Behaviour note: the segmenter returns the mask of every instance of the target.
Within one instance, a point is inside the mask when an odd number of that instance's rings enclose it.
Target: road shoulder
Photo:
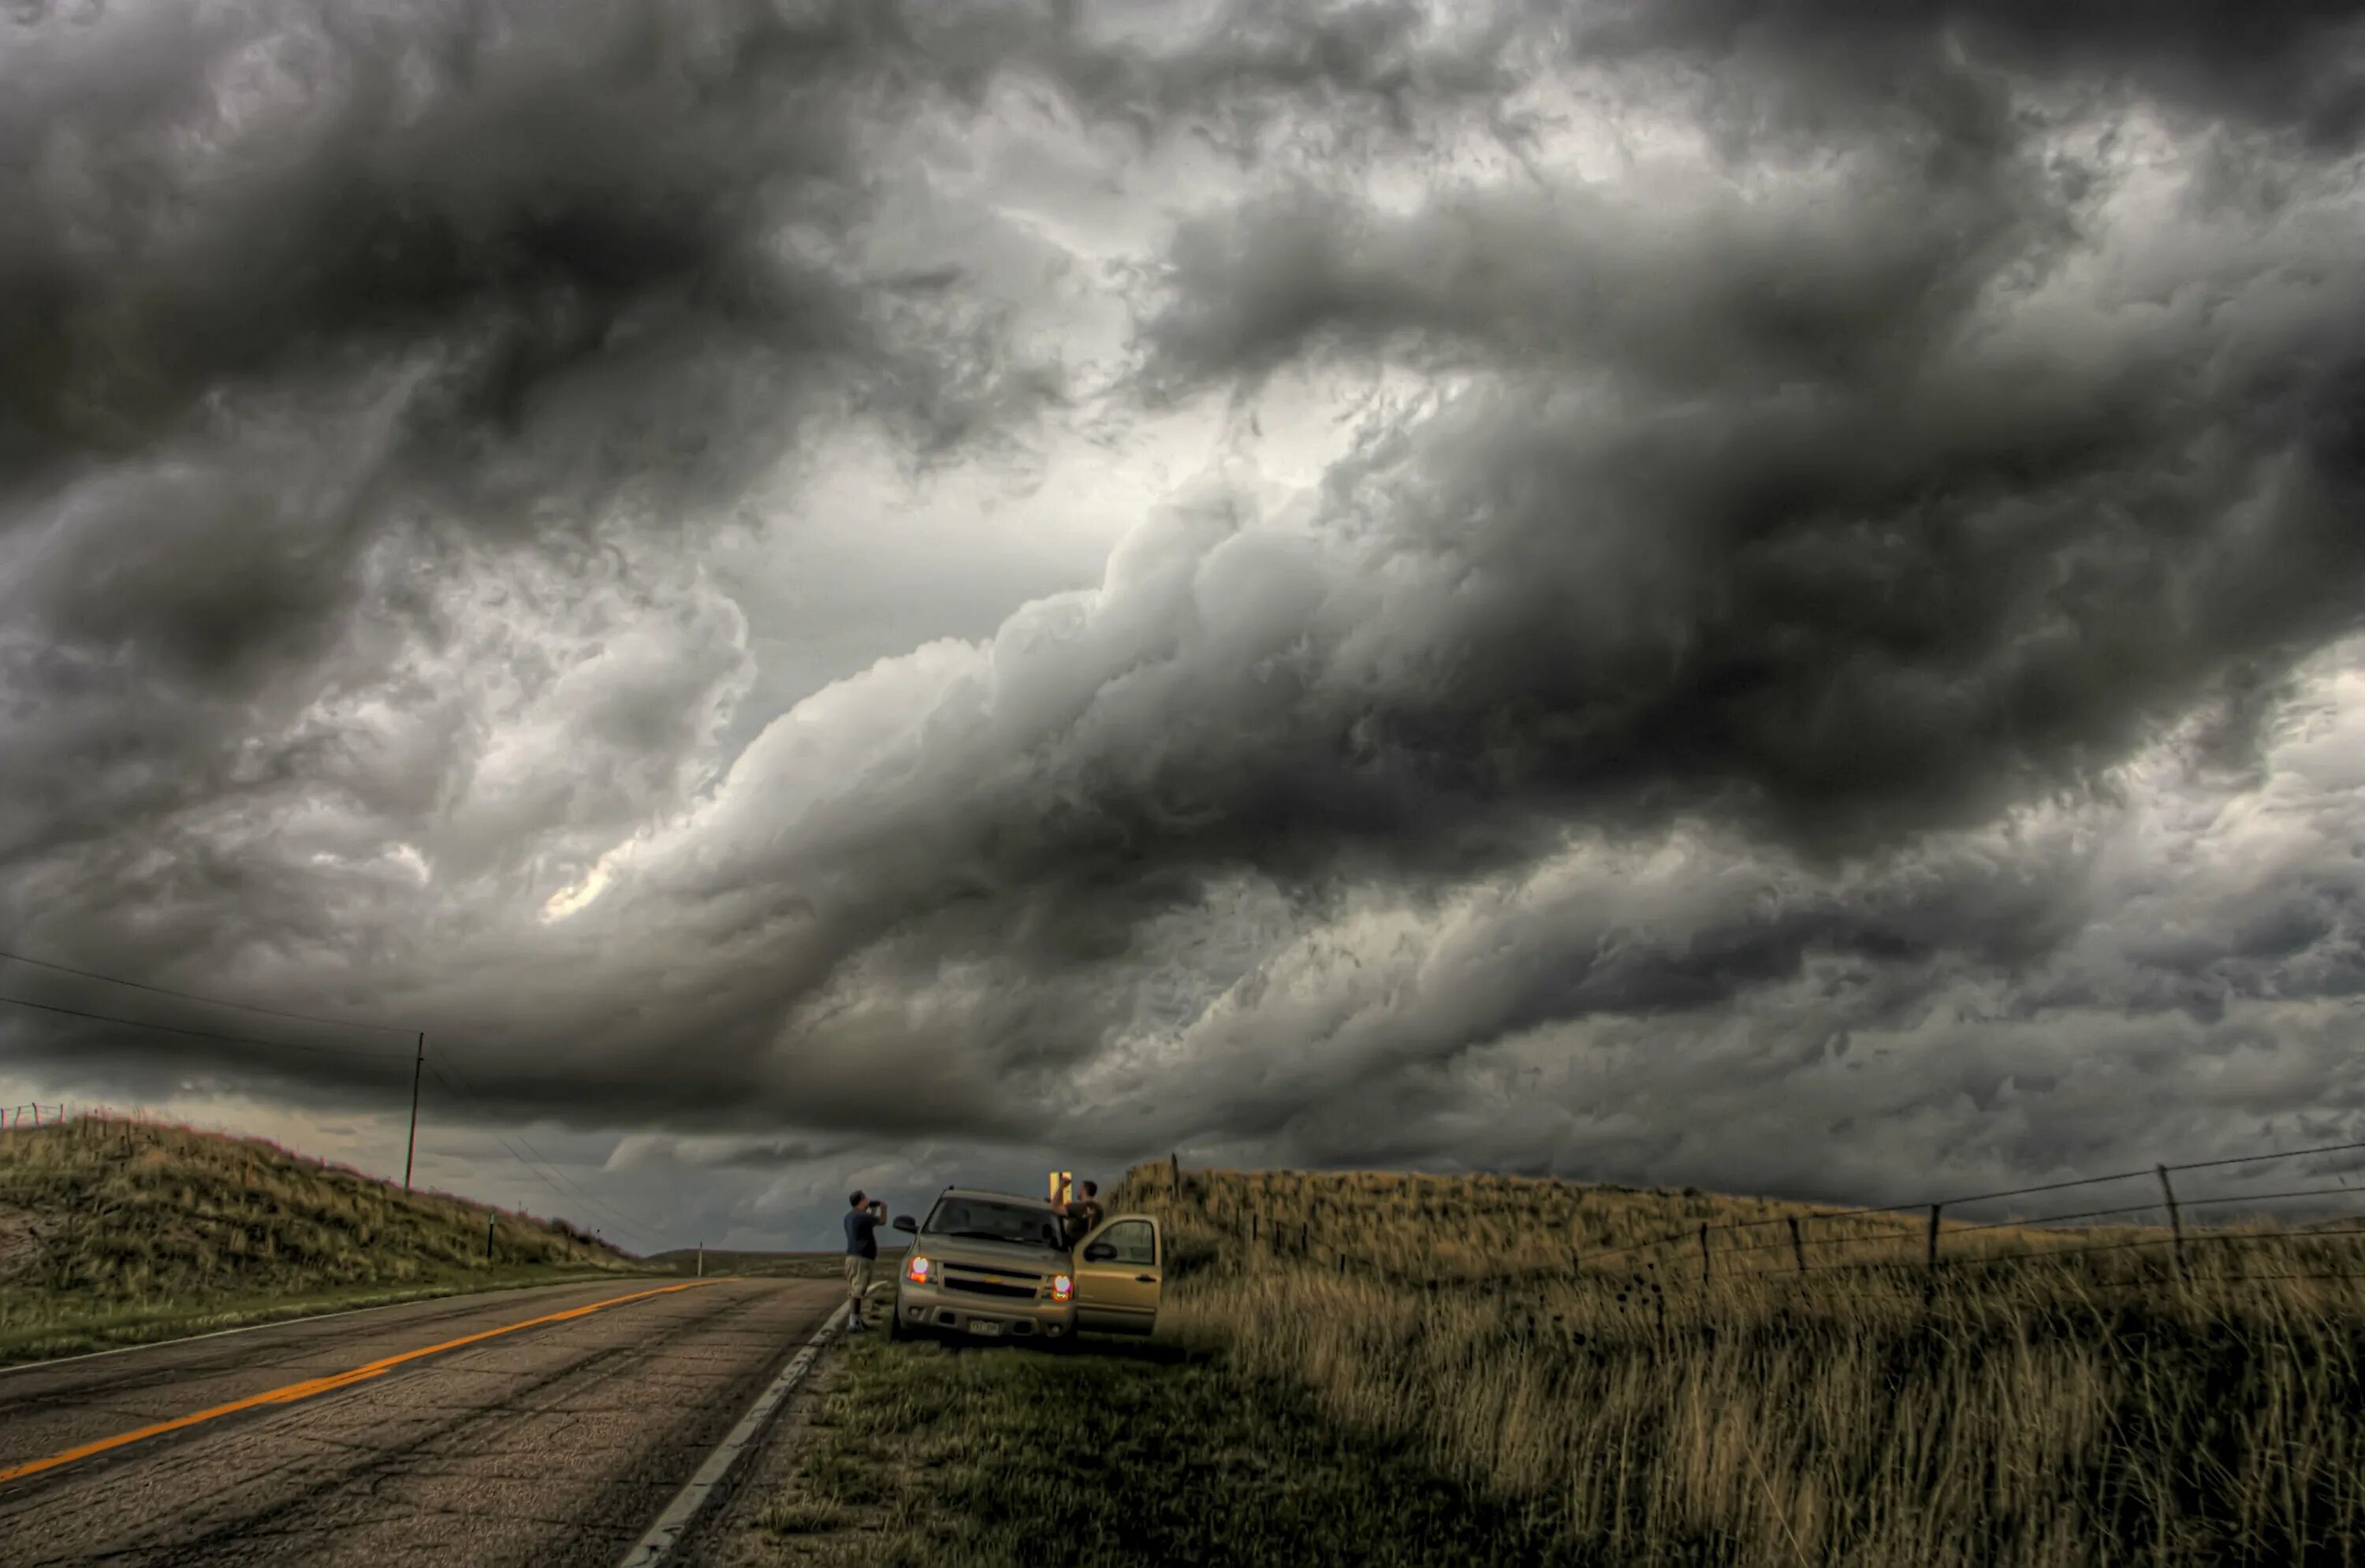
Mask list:
[[[824,1353],[779,1414],[749,1462],[737,1491],[710,1522],[700,1568],[773,1568],[781,1563],[855,1562],[863,1534],[850,1518],[834,1556],[824,1554],[824,1540],[779,1528],[812,1488],[801,1473],[819,1444],[827,1445],[826,1423],[832,1401],[847,1379],[847,1361],[842,1339]],[[779,1537],[793,1542],[804,1555],[781,1555]]]

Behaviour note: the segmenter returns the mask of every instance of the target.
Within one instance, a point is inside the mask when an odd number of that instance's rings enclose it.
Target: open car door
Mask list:
[[[1080,1241],[1071,1262],[1079,1330],[1140,1335],[1152,1333],[1160,1304],[1162,1277],[1162,1236],[1157,1220],[1148,1215],[1126,1215],[1111,1217]]]

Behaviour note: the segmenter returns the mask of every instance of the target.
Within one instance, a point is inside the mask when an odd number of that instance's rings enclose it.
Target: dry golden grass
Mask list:
[[[0,1131],[0,1360],[50,1354],[252,1317],[302,1300],[510,1282],[522,1274],[624,1269],[631,1261],[578,1229],[438,1194],[412,1193],[350,1170],[308,1160],[266,1142],[147,1124],[78,1119],[55,1127]]]
[[[1607,1562],[2055,1567],[2107,1563],[2350,1563],[2365,1554],[2365,1252],[2350,1236],[2191,1241],[2184,1273],[2157,1231],[1945,1230],[1937,1271],[1923,1269],[1927,1220],[1912,1215],[1807,1218],[1805,1230],[1845,1238],[1798,1259],[1783,1218],[1822,1211],[1694,1193],[1640,1193],[1512,1180],[1189,1171],[1178,1193],[1163,1164],[1133,1171],[1119,1202],[1163,1216],[1174,1238],[1170,1323],[1186,1340],[1225,1346],[1239,1374],[1306,1386],[1326,1413],[1374,1438],[1408,1443],[1450,1474],[1524,1506],[1562,1543]],[[1713,1232],[1704,1271],[1697,1226],[1773,1220],[1740,1234]]]

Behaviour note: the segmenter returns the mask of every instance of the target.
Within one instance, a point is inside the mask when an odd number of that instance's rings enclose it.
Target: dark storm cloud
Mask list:
[[[0,198],[14,217],[0,249],[0,484],[17,532],[44,529],[26,597],[52,638],[73,648],[129,648],[202,682],[318,654],[323,625],[352,610],[356,558],[391,527],[454,519],[469,530],[525,534],[571,523],[619,493],[668,513],[737,489],[781,449],[802,398],[858,393],[925,443],[956,436],[992,396],[958,340],[925,344],[888,333],[892,288],[864,287],[846,244],[863,210],[862,117],[891,52],[857,6],[788,13],[753,5],[598,3],[558,13],[474,3],[397,9],[258,2],[241,6],[140,7],[82,28],[58,22],[11,47],[0,82]]]
[[[1016,6],[953,15],[890,4],[604,0],[558,12],[470,0],[412,7],[254,0],[55,16],[13,34],[0,73],[0,551],[13,636],[0,651],[10,688],[74,716],[12,738],[8,796],[18,802],[0,853],[172,812],[312,761],[285,749],[235,765],[223,753],[243,731],[278,728],[324,684],[383,677],[348,641],[357,624],[438,638],[425,580],[484,569],[465,539],[549,552],[616,549],[592,520],[624,506],[632,532],[681,535],[703,509],[728,505],[822,411],[881,418],[915,456],[1000,431],[1057,381],[1000,343],[994,314],[961,294],[959,263],[921,274],[867,266],[860,246],[899,120],[1011,73],[1089,86],[1092,113],[1155,123],[1184,107],[1256,104],[1333,78],[1349,99],[1382,86],[1370,60],[1407,58],[1417,13],[1402,6],[1323,12],[1304,34],[1235,7],[1180,48],[1093,44],[1059,7]],[[95,754],[174,759],[110,790],[59,796],[60,781]]]
[[[1255,384],[1310,353],[1478,377],[1480,385],[1330,476],[1331,516],[1368,543],[1360,566],[1403,573],[1394,624],[1431,655],[1422,674],[1299,730],[1339,737],[1349,718],[1423,782],[1498,801],[1528,793],[1644,793],[1664,807],[1724,790],[1781,828],[1844,847],[1936,821],[1972,819],[2119,754],[2146,727],[2235,681],[2256,685],[2351,621],[2365,355],[2347,166],[2288,166],[2285,180],[2330,228],[2163,215],[2166,260],[2095,240],[2116,185],[2108,160],[2063,154],[2002,84],[1965,73],[1870,140],[1830,145],[1823,169],[1772,189],[1698,178],[1612,188],[1445,190],[1408,214],[1315,191],[1210,214],[1183,228],[1145,338],[1145,384],[1163,394],[1239,377]],[[1814,8],[1676,6],[1632,23],[1691,45],[1734,32],[1810,34]],[[2068,9],[2060,57],[2111,42],[2207,62],[2208,19],[2188,15],[2160,40]],[[1834,48],[1973,11],[1826,27]],[[2335,59],[2287,41],[2220,62]]]
[[[261,908],[274,896],[215,817],[225,801],[315,790],[362,769],[302,716],[334,693],[417,682],[402,651],[461,641],[438,591],[520,551],[579,577],[651,536],[689,541],[703,513],[733,502],[817,413],[858,409],[925,454],[1004,420],[1051,389],[1030,367],[995,351],[987,319],[869,273],[858,248],[880,136],[928,89],[889,80],[900,56],[891,14],[864,6],[602,1],[556,11],[474,2],[394,7],[255,2],[127,8],[17,29],[0,59],[0,677],[14,709],[0,768],[0,856],[39,857],[87,843],[105,882],[171,845],[178,879],[219,874],[214,895]],[[650,756],[668,777],[711,680],[585,714],[595,741]]]
[[[1573,34],[1580,55],[1613,62],[1664,54],[1689,62],[1765,71],[1765,84],[1777,92],[1805,86],[1817,95],[1880,96],[1899,90],[1900,72],[1953,57],[2106,92],[2128,91],[2202,110],[2296,129],[2321,141],[2348,142],[2365,126],[2365,26],[2350,0],[2305,0],[2263,6],[2242,0],[2162,0],[2159,4],[2124,5],[2107,0],[1609,0],[1580,10]]]
[[[401,372],[395,445],[402,479],[485,523],[523,525],[520,504],[599,496],[625,477],[694,472],[733,481],[814,359],[845,375],[881,352],[872,300],[848,287],[841,241],[862,213],[864,114],[895,56],[891,8],[600,0],[560,13],[473,1],[397,8],[258,0],[249,4],[128,8],[84,27],[59,21],[13,44],[0,107],[0,165],[14,221],[0,263],[0,348],[11,368],[0,417],[0,477],[22,492],[238,416],[259,387],[313,397],[373,369]]]
[[[2068,1071],[2011,1031],[2046,1016],[2142,1067],[2110,1016],[2166,1008],[2190,1049],[2235,1051],[2257,1005],[2348,993],[2354,901],[2339,876],[2219,897],[2192,931],[2077,833],[1980,838],[2010,812],[2109,821],[2113,768],[2197,709],[2196,760],[2256,766],[2296,661],[2349,628],[2364,574],[2365,235],[2340,150],[2348,33],[2308,10],[2220,48],[2212,9],[2165,6],[2145,28],[2087,7],[1849,10],[1681,4],[1617,12],[1234,6],[1181,43],[1112,43],[1089,8],[609,8],[486,34],[460,9],[397,28],[360,12],[192,11],[68,93],[70,49],[12,91],[0,173],[45,221],[8,241],[0,346],[50,368],[6,403],[8,737],[6,911],[84,953],[115,940],[297,997],[369,994],[456,1042],[487,1100],[611,1123],[1069,1144],[1110,1157],[1237,1138],[1335,1159],[1435,1157],[1646,1171],[1708,1160],[1677,1081],[1707,1074],[1738,1122],[1788,1092],[1903,1129],[2052,1092],[2089,1117],[2118,1078]],[[878,409],[910,452],[996,434],[1044,393],[955,267],[869,272],[858,246],[891,116],[919,82],[972,112],[1007,73],[1057,90],[1084,118],[1259,148],[1295,180],[1194,201],[1145,296],[1135,394],[1156,407],[1376,372],[1393,388],[1313,496],[1277,516],[1226,476],[1148,510],[1094,590],[1031,603],[982,644],[935,643],[807,698],[734,756],[716,740],[749,679],[745,618],[696,568],[691,514],[724,507],[824,409]],[[1519,182],[1453,173],[1447,121],[1489,126],[1542,43],[1655,133],[1701,116],[1724,162],[1579,182],[1530,159]],[[2326,1025],[2220,1113],[2252,1115],[2310,1081],[2344,1104]],[[1863,1088],[1852,1035],[1915,1041],[1923,1087],[1884,1104]],[[2071,1158],[2075,1118],[2030,1116],[1965,1164]],[[278,65],[288,135],[233,123]],[[1345,129],[1381,132],[1333,171],[1289,156]],[[1506,1090],[1542,1040],[1563,1059],[1552,1093]],[[1417,197],[1365,185],[1384,150],[1421,178]],[[755,1162],[829,1159],[835,1145],[751,1142]],[[2174,125],[2097,127],[2157,100]],[[1747,138],[1763,93],[1781,134]]]
[[[1267,375],[1309,353],[1401,361],[1464,380],[1410,417],[1377,422],[1301,528],[1264,528],[1227,495],[1178,508],[1122,550],[1100,595],[1017,620],[976,662],[935,678],[862,790],[740,840],[730,799],[714,814],[727,879],[669,863],[649,883],[724,928],[783,916],[762,889],[799,888],[783,995],[801,993],[854,952],[903,939],[925,969],[947,903],[975,900],[981,931],[949,950],[990,953],[1027,982],[1131,954],[1125,932],[1241,868],[1319,900],[1341,881],[1478,876],[1523,862],[1573,819],[1642,831],[1690,812],[1777,837],[1824,861],[1899,853],[1919,834],[1975,823],[2054,790],[2071,798],[2194,704],[2273,674],[2350,625],[2360,570],[2357,219],[2338,168],[2288,170],[2306,222],[2135,193],[2157,217],[2121,217],[2136,168],[2060,153],[2003,82],[1967,77],[1822,166],[1744,191],[1709,180],[1598,193],[1442,192],[1407,215],[1331,192],[1213,215],[1184,230],[1146,336],[1145,384],[1161,392]],[[1728,1000],[1827,949],[1916,958],[1929,939],[1866,924],[1777,924],[1747,963],[1660,977],[1665,993]],[[1449,1055],[1495,1033],[1594,1009],[1578,980],[1423,1044]],[[2060,924],[2019,911],[1976,917],[1949,941],[2058,940]],[[1106,1018],[1030,1019],[1029,1037],[1082,1062],[1100,1048]],[[955,1037],[1005,1061],[1009,1040],[954,1021]],[[751,795],[775,761],[760,744],[740,763]],[[1061,910],[1051,924],[1020,918],[1042,898]]]

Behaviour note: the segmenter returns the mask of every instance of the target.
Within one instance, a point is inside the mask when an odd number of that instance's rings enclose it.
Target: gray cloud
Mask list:
[[[1069,1147],[1111,1160],[1169,1148],[1805,1182],[1767,1118],[1891,1127],[1816,1182],[1879,1185],[1933,1131],[1965,1180],[2094,1156],[2143,1131],[2216,1147],[2288,1114],[2353,1114],[2337,1049],[2359,965],[2348,817],[2327,792],[2250,880],[2221,822],[2325,771],[2292,726],[2347,666],[2310,659],[2355,627],[2365,218],[2352,196],[2353,28],[2304,7],[2234,40],[2213,7],[1871,10],[1697,4],[1623,9],[1216,6],[1165,41],[1124,8],[618,5],[544,24],[500,11],[227,6],[46,31],[0,72],[0,190],[37,218],[0,244],[0,916],[61,955],[306,1005],[411,1018],[453,1047],[486,1103],[712,1143],[645,1155],[667,1173]],[[921,467],[1229,406],[1242,454],[1126,519],[1101,585],[1017,606],[988,638],[931,642],[768,712],[787,613],[710,568],[859,426]],[[954,190],[1013,94],[1048,97],[1046,122],[1197,172],[1162,249],[1095,275],[1042,216]],[[19,1022],[15,1037],[73,1070],[339,1085],[337,1062],[220,1042],[203,1052]],[[1026,336],[1057,314],[1053,274],[1138,308],[1130,373],[1061,431],[1069,368]],[[1259,471],[1258,420],[1356,386],[1357,433],[1315,487],[1283,499]],[[2109,1128],[2095,1108],[2162,1059],[2273,1058],[2238,1090],[2147,1094]],[[1576,155],[1518,96],[1542,83],[1597,118]],[[1706,1139],[1699,1103],[1755,1134]]]
[[[1805,0],[1613,0],[1584,10],[1574,30],[1576,48],[1587,57],[1622,62],[1656,56],[1749,71],[1777,97],[1802,87],[1826,103],[1820,112],[1802,94],[1788,103],[1810,118],[1828,113],[1828,101],[1918,92],[1920,71],[1967,62],[2104,93],[2124,93],[2297,129],[2320,141],[2347,144],[2365,124],[2365,32],[2354,7],[2338,0],[2309,0],[2263,10],[2236,0],[2192,0],[2159,6],[2124,6],[2103,0],[1931,0],[1927,3],[1824,5]]]

